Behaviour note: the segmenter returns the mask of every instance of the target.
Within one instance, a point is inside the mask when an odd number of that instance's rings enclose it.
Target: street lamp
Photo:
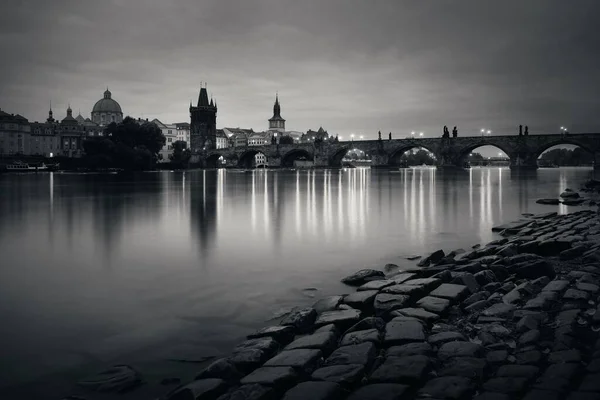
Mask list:
[[[362,134],[360,137],[361,141],[364,137]]]
[[[423,137],[423,132],[420,132],[419,135],[421,137]]]
[[[412,138],[414,138],[415,133],[413,130],[411,133]]]
[[[487,130],[487,133],[488,135],[491,134],[491,130]]]
[[[351,142],[353,142],[354,136],[354,134],[349,135],[351,136]]]

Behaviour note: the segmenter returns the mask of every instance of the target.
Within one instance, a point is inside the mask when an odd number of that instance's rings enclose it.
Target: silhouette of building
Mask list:
[[[29,154],[30,136],[30,125],[27,119],[20,115],[8,114],[0,109],[0,154]]]
[[[95,123],[101,126],[109,125],[111,122],[119,123],[123,121],[123,113],[121,107],[118,102],[111,98],[111,93],[107,88],[102,99],[98,100],[93,107],[91,114],[91,120]]]
[[[327,131],[325,131],[321,126],[318,131],[314,131],[309,129],[301,138],[300,141],[303,143],[308,143],[313,142],[317,139],[319,139],[325,141],[329,139],[329,135]]]
[[[278,94],[276,94],[276,98],[273,109],[273,116],[269,120],[269,131],[281,132],[285,132],[285,119],[282,118],[280,114],[281,110],[280,109],[280,105],[278,99]]]
[[[202,87],[199,94],[197,106],[190,105],[190,148],[192,152],[212,149],[216,148],[217,139],[216,138],[216,123],[217,105],[212,99],[209,101],[207,92],[205,87]]]

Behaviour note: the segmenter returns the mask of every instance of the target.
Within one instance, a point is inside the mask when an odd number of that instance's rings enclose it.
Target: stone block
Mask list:
[[[384,342],[386,346],[396,345],[401,344],[424,341],[425,337],[423,326],[420,322],[414,321],[403,321],[394,319],[386,325],[386,332],[384,338]]]
[[[447,299],[455,303],[459,301],[468,295],[469,289],[464,285],[458,285],[454,284],[444,283],[430,293],[430,296]]]
[[[351,332],[344,335],[340,343],[341,346],[345,346],[363,343],[366,342],[372,342],[378,344],[381,340],[381,332],[376,329],[367,329],[369,330]]]
[[[307,400],[307,394],[310,394],[310,400],[338,400],[342,398],[342,391],[339,385],[333,382],[313,381],[306,382],[303,382],[298,384],[286,392],[282,399],[283,400]]]
[[[311,376],[312,380],[333,382],[346,387],[354,385],[363,378],[365,369],[363,365],[351,364],[347,365],[334,365],[322,367],[314,371]]]
[[[320,364],[322,353],[320,350],[308,349],[298,349],[294,350],[285,350],[269,360],[264,365],[264,367],[292,367],[304,372],[310,372]]]
[[[286,389],[295,385],[299,378],[297,372],[291,367],[263,367],[256,370],[241,380],[240,383],[244,385],[251,384],[259,384],[277,388],[278,389]]]
[[[483,350],[482,346],[476,343],[468,342],[449,342],[442,345],[439,349],[437,354],[439,359],[443,361],[456,357],[477,357],[481,354]]]
[[[422,397],[427,397],[437,399],[459,400],[460,399],[466,398],[473,392],[474,388],[473,384],[468,378],[449,376],[445,377],[435,378],[428,381],[424,387],[419,390],[418,395]]]
[[[425,309],[427,311],[438,314],[438,315],[443,314],[446,312],[450,305],[450,301],[449,300],[431,296],[427,296],[419,300],[416,305],[421,308]]]
[[[369,378],[369,381],[375,383],[401,383],[416,384],[421,383],[424,379],[431,366],[429,358],[422,355],[414,355],[416,356],[394,357],[387,357],[384,362],[377,368],[373,372]]]
[[[349,395],[345,400],[400,400],[404,398],[405,392],[410,388],[406,385],[390,383],[380,383],[376,384],[370,384],[362,387]],[[494,398],[489,400],[495,400]]]
[[[359,344],[339,347],[326,359],[324,365],[324,366],[357,364],[365,366],[365,368],[369,368],[377,355],[377,349],[373,343],[369,342]]]

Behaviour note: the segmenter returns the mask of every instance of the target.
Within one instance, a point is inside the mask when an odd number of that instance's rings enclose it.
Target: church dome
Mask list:
[[[111,98],[111,92],[107,89],[104,93],[104,97],[96,102],[93,108],[92,113],[122,113],[121,107],[118,102]]]

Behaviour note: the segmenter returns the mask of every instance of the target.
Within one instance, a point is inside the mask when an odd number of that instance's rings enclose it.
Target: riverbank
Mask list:
[[[600,256],[600,219],[595,211],[586,210],[564,215],[553,213],[526,216],[522,221],[502,227],[504,238],[467,251],[455,250],[447,254],[441,250],[415,261],[415,267],[400,271],[391,263],[382,270],[362,270],[344,279],[345,283],[357,289],[348,294],[321,299],[311,307],[296,310],[282,318],[278,325],[268,327],[248,336],[248,340],[235,348],[232,355],[215,361],[199,373],[196,380],[173,390],[166,398],[200,398],[243,399],[304,398],[309,391],[314,399],[342,398],[351,392],[350,399],[391,398],[402,393],[437,398],[468,398],[484,392],[506,394],[513,397],[530,393],[531,398],[597,390],[593,374],[599,372],[595,341],[600,312],[597,308],[600,272],[596,266]],[[141,398],[141,393],[149,393],[149,385],[138,385],[146,380],[129,366],[120,366],[102,375],[81,381],[76,393],[87,399],[112,398],[110,392],[131,389],[123,398]],[[181,381],[171,377],[151,391],[157,395]]]

